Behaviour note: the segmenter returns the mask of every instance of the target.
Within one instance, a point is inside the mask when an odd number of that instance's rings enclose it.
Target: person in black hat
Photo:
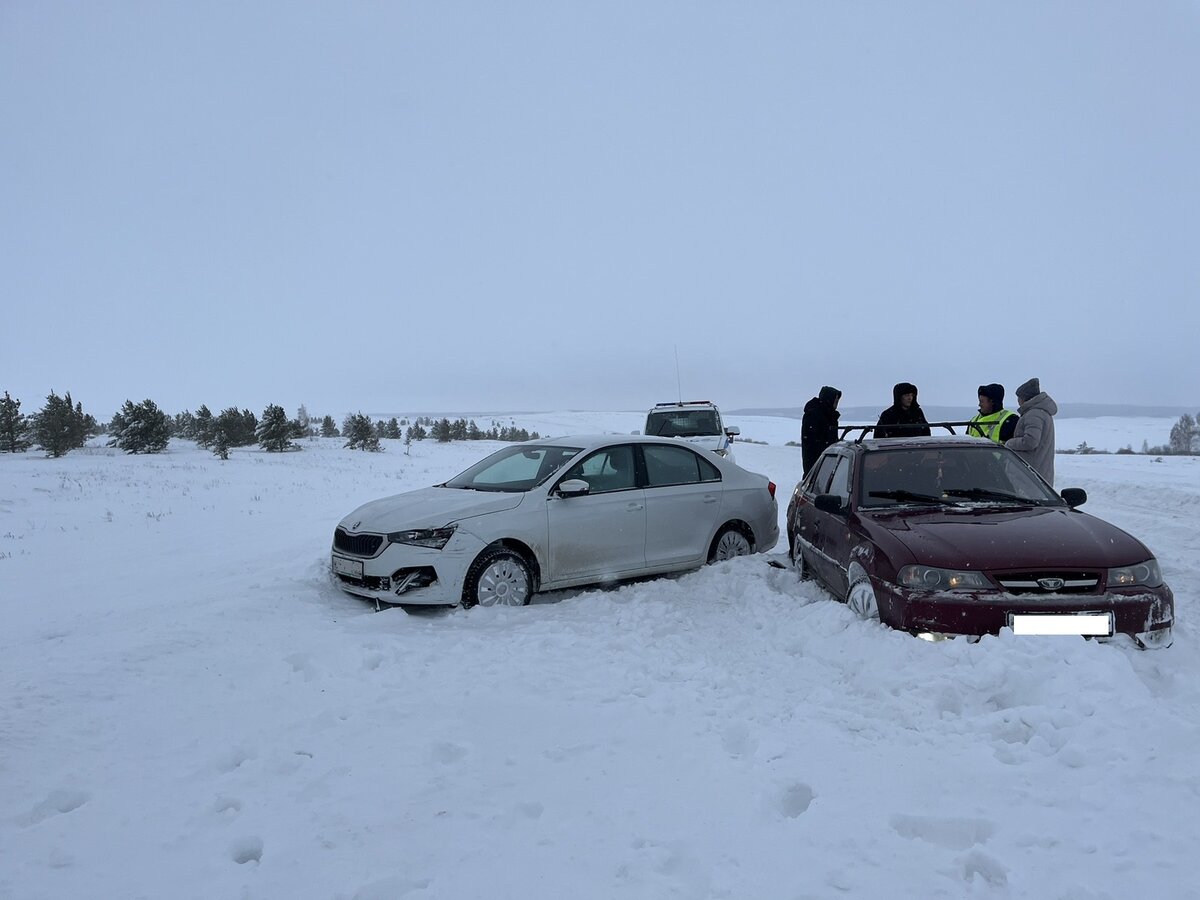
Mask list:
[[[882,412],[873,433],[874,438],[929,436],[931,432],[923,412],[917,401],[917,387],[910,383],[899,383],[894,386],[893,392],[894,402],[892,406]]]
[[[1018,414],[1004,408],[1005,388],[997,382],[986,385],[980,385],[978,389],[979,412],[972,420],[966,432],[970,435],[984,437],[1000,444],[1013,437],[1019,418]]]
[[[803,471],[805,475],[827,447],[839,440],[837,424],[841,413],[836,409],[843,392],[833,387],[823,386],[817,396],[813,398],[805,405],[802,420],[801,444]]]

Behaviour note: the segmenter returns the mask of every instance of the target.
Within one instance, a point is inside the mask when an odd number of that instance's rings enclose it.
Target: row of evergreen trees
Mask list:
[[[128,399],[107,425],[100,424],[67,394],[61,398],[52,391],[41,411],[28,416],[20,412],[21,403],[6,392],[0,403],[0,452],[22,452],[37,445],[56,458],[82,445],[93,435],[107,433],[109,445],[131,453],[158,453],[164,451],[172,437],[190,439],[225,460],[231,448],[257,444],[271,453],[300,448],[296,441],[305,437],[346,437],[345,447],[379,452],[382,439],[404,440],[406,445],[431,437],[438,441],[479,440],[520,441],[540,438],[539,433],[492,422],[490,429],[481,429],[474,420],[418,417],[411,424],[407,419],[373,420],[359,412],[346,417],[340,431],[331,415],[324,416],[318,427],[302,405],[293,419],[278,405],[268,404],[260,420],[250,409],[226,408],[216,415],[205,405],[170,416],[149,399],[136,403]]]
[[[28,416],[20,412],[21,400],[13,399],[6,390],[0,404],[0,452],[22,452],[33,446],[40,446],[49,456],[59,457],[76,448],[80,447],[99,430],[96,420],[90,414],[84,413],[81,403],[72,401],[70,391],[61,397],[52,390],[41,410]]]

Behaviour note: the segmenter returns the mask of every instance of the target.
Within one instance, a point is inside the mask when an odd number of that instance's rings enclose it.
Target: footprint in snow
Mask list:
[[[234,747],[219,757],[215,764],[216,769],[220,772],[226,774],[235,771],[247,762],[255,759],[255,753],[243,747]]]
[[[432,884],[431,879],[411,879],[398,876],[394,876],[365,885],[354,894],[352,900],[393,900],[420,891],[426,890]]]
[[[317,676],[318,672],[312,661],[311,655],[304,653],[289,654],[285,659],[293,673],[303,674],[305,681],[311,681]]]
[[[995,824],[987,820],[975,818],[939,817],[896,814],[891,817],[890,824],[894,831],[902,837],[921,840],[946,849],[963,851],[985,842],[995,834]]]
[[[232,797],[222,796],[218,796],[214,802],[211,810],[216,814],[225,818],[232,818],[236,816],[241,812],[243,804],[240,800]]]
[[[749,730],[745,725],[739,724],[727,726],[723,731],[721,737],[722,746],[726,753],[733,757],[753,755],[758,748],[758,741],[750,736]]]
[[[961,862],[963,869],[962,873],[965,881],[973,882],[977,876],[991,886],[1007,886],[1007,867],[993,857],[976,848],[965,854]]]
[[[807,811],[815,796],[813,789],[807,784],[799,782],[786,787],[779,796],[778,805],[779,811],[787,818],[797,818]]]
[[[450,742],[439,742],[431,746],[430,755],[433,761],[446,765],[450,765],[458,762],[464,758],[468,752],[466,748]]]
[[[19,824],[29,827],[57,815],[69,813],[81,807],[91,799],[91,795],[84,791],[67,789],[52,791],[47,797],[18,819]]]
[[[243,865],[251,862],[260,863],[263,854],[264,846],[261,838],[251,836],[242,838],[234,842],[230,848],[230,857],[236,864]]]

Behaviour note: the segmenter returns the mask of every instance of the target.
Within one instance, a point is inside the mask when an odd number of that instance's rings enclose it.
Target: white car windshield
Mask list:
[[[509,492],[524,492],[541,483],[558,471],[564,464],[578,454],[582,448],[521,444],[499,450],[443,484],[443,487],[484,491]]]
[[[687,437],[719,435],[721,432],[719,427],[717,413],[711,409],[656,411],[648,414],[646,426],[646,434],[654,436],[671,437]]]

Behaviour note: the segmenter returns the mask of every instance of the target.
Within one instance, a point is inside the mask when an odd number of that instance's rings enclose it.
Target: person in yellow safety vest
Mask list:
[[[1017,414],[1003,407],[1005,390],[1002,385],[994,383],[978,387],[979,412],[971,421],[967,431],[969,435],[984,437],[1001,444],[1013,436],[1019,418]]]

